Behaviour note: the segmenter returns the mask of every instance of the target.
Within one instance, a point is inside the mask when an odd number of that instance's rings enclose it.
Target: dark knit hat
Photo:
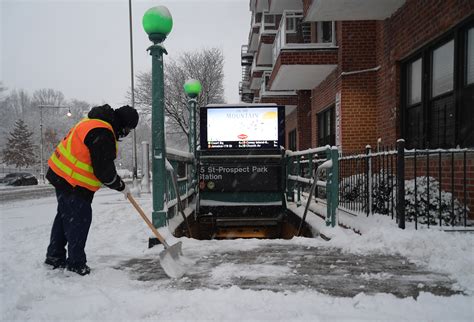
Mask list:
[[[115,110],[115,115],[118,120],[120,124],[120,127],[132,129],[136,128],[139,118],[138,112],[133,107],[126,105]]]

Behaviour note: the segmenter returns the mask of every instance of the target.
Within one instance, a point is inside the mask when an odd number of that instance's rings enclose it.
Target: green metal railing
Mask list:
[[[326,225],[334,227],[337,223],[336,212],[338,205],[339,177],[338,152],[336,147],[325,146],[317,148],[300,151],[287,151],[285,156],[286,174],[286,191],[287,201],[295,202],[299,206],[301,205],[302,195],[303,192],[309,192],[314,179],[317,180],[317,200],[326,204]],[[319,168],[319,171],[315,171]]]
[[[192,174],[196,172],[193,171],[194,163],[194,157],[192,153],[175,150],[168,148],[166,150],[168,160],[172,166],[177,176],[178,189],[180,197],[183,203],[183,206],[186,208],[196,195],[195,186]],[[168,170],[166,180],[166,198],[167,220],[171,219],[178,214],[178,200],[173,185],[171,174]]]

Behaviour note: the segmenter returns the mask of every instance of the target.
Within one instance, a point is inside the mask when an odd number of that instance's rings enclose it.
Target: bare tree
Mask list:
[[[189,133],[189,113],[187,105],[187,98],[184,92],[183,86],[187,79],[196,79],[200,81],[202,86],[202,91],[198,98],[198,106],[203,106],[212,103],[224,103],[223,73],[224,59],[223,53],[220,49],[212,48],[203,50],[196,52],[186,52],[182,54],[175,60],[172,59],[164,65],[165,99],[165,110],[167,130],[167,134],[179,134],[187,137]],[[151,72],[142,72],[137,75],[137,80],[135,88],[135,106],[141,110],[142,114],[149,114],[151,110],[152,98],[152,81]],[[127,98],[130,99],[130,91]]]
[[[33,94],[33,99],[34,105],[48,105],[61,106],[64,104],[65,98],[62,92],[52,89],[42,89],[35,91]]]
[[[40,109],[36,107],[39,105],[47,105],[69,107],[72,114],[70,118],[67,114],[68,109],[47,108],[43,110],[43,138],[46,142],[45,146],[46,150],[45,157],[49,157],[49,149],[48,144],[54,147],[58,144],[60,139],[66,134],[68,130],[82,118],[86,117],[91,105],[87,102],[76,99],[66,100],[63,94],[59,91],[51,89],[43,89],[34,92],[33,97],[27,92],[23,90],[14,90],[8,93],[6,88],[0,81],[0,151],[6,146],[9,133],[14,129],[16,119],[22,119],[32,132],[31,140],[37,144],[33,144],[34,149],[39,149],[40,135]]]
[[[30,110],[31,106],[31,97],[26,91],[22,90],[13,90],[5,99],[5,103],[7,104],[7,108],[13,113],[15,114],[16,118],[24,118],[26,112]]]

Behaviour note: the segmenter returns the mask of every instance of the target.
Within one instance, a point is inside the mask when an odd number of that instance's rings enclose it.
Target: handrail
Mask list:
[[[327,146],[309,149],[301,151],[286,151],[285,158],[286,164],[287,200],[295,202],[298,206],[301,205],[301,195],[303,189],[313,186],[321,187],[326,189],[326,225],[334,227],[337,223],[336,210],[338,206],[339,180],[338,148],[327,145]],[[325,179],[319,176],[324,170],[326,172]],[[314,171],[314,166],[317,166],[318,172]],[[312,177],[317,173],[317,178]],[[311,202],[308,199],[307,203]]]
[[[186,151],[182,151],[170,148],[166,148],[167,153],[167,157],[177,176],[177,189],[174,188],[173,179],[170,174],[172,172],[167,172],[166,185],[166,204],[169,220],[179,213],[179,199],[176,194],[175,190],[179,191],[179,196],[183,203],[185,209],[191,200],[193,200],[196,193],[195,189],[196,183],[191,174],[193,173],[191,170],[194,165],[194,155],[191,153]]]

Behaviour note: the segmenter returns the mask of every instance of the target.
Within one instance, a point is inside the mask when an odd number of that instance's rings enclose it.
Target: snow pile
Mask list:
[[[375,252],[393,254],[399,254],[406,257],[415,263],[428,266],[432,270],[449,274],[458,281],[460,288],[472,295],[474,294],[474,233],[446,232],[435,229],[408,229],[404,230],[398,229],[395,222],[386,216],[373,216],[365,219],[371,229],[366,230],[362,235],[355,234],[350,231],[340,228],[335,229],[338,233],[328,244],[341,248],[346,252],[366,254]]]

